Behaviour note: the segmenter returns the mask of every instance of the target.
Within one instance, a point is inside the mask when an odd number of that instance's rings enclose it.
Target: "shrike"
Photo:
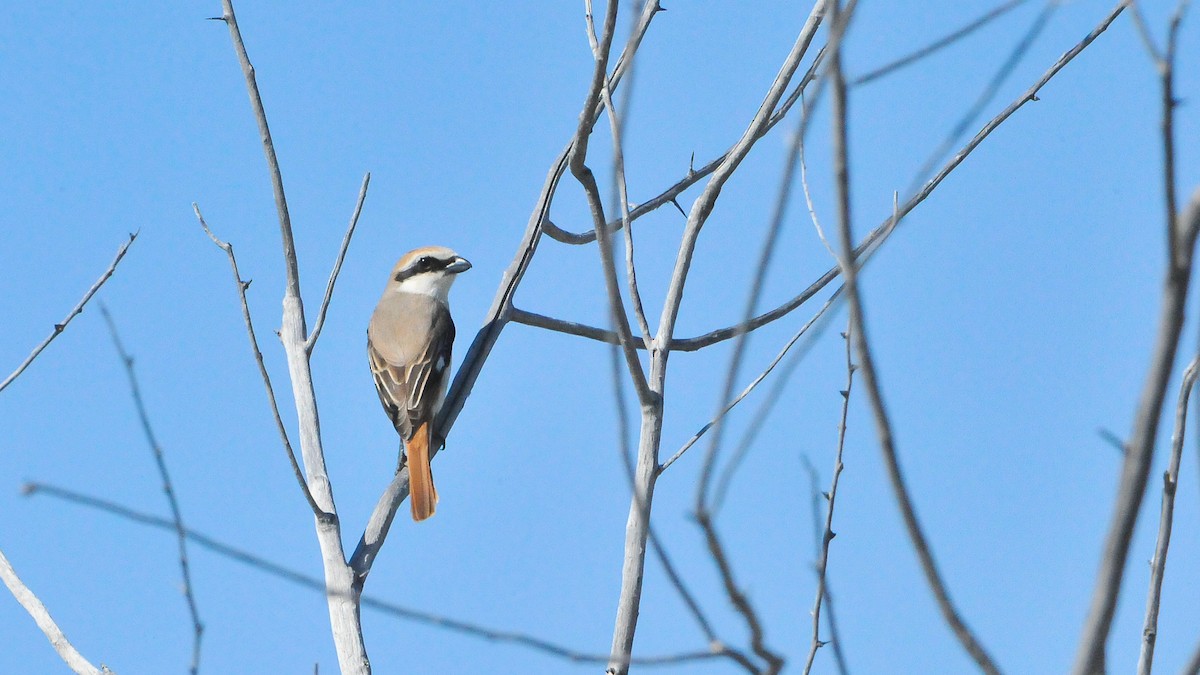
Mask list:
[[[430,449],[433,444],[433,426],[446,394],[455,328],[448,308],[448,294],[456,275],[471,268],[471,264],[449,248],[435,246],[415,249],[404,255],[394,267],[382,297],[376,307],[369,323],[367,352],[374,380],[381,403],[403,441],[410,479],[410,503],[414,521],[425,520],[434,514],[438,498],[431,474]]]

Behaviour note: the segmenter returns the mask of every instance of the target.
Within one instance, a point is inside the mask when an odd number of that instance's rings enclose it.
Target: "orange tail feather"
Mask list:
[[[422,521],[434,515],[438,498],[431,471],[429,449],[432,432],[430,423],[426,422],[421,425],[406,446],[407,464],[409,468],[410,490],[410,499],[413,521]]]

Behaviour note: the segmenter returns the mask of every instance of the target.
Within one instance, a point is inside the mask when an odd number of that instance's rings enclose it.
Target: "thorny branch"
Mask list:
[[[138,233],[130,233],[128,240],[122,244],[110,265],[62,321],[54,325],[53,329],[49,336],[33,350],[17,368],[0,383],[0,393],[19,377],[40,354],[56,337],[62,333],[73,318],[82,312],[85,306],[113,274],[132,243],[136,240]]]
[[[328,517],[313,497],[297,460],[286,429],[280,414],[274,390],[258,344],[246,296],[246,291],[252,282],[242,280],[232,245],[218,238],[208,226],[197,204],[193,203],[193,210],[203,230],[216,246],[225,252],[229,260],[235,284],[241,304],[243,318],[251,348],[263,382],[275,424],[292,470],[305,498],[316,517]]]
[[[850,395],[853,384],[853,378],[856,367],[852,360],[852,346],[855,328],[852,320],[842,336],[845,343],[846,387],[839,392],[843,400],[839,424],[834,466],[829,490],[823,493],[826,503],[825,516],[820,540],[818,557],[815,567],[817,578],[817,589],[811,614],[812,618],[811,642],[803,673],[808,675],[811,671],[818,649],[827,643],[819,639],[821,611],[827,592],[827,576],[830,544],[835,536],[832,525],[840,476],[844,467],[842,460],[847,428]]]

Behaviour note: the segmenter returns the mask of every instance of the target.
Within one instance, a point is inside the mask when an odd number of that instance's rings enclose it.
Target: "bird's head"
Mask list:
[[[404,255],[393,268],[387,290],[395,292],[430,295],[445,303],[448,299],[448,294],[456,275],[471,268],[471,263],[449,248],[440,246],[429,246],[413,250]]]

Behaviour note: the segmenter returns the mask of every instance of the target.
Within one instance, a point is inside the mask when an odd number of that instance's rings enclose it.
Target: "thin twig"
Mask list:
[[[734,577],[732,568],[711,518],[711,514],[706,510],[696,512],[696,519],[704,534],[707,547],[710,555],[716,564],[726,595],[736,610],[743,618],[750,633],[751,647],[755,654],[768,663],[764,675],[777,675],[783,668],[785,661],[781,655],[767,647],[765,643],[765,633],[760,620],[749,599],[739,587]]]
[[[1171,450],[1168,469],[1163,476],[1163,489],[1159,528],[1154,556],[1151,562],[1151,572],[1138,666],[1137,675],[1151,675],[1163,579],[1172,530],[1174,505],[1185,434],[1188,400],[1200,372],[1200,354],[1194,357],[1185,370],[1179,394],[1171,443]]]
[[[1020,62],[1061,4],[1061,0],[1047,0],[1041,10],[1005,60],[1001,64],[976,99],[934,151],[929,156],[916,173],[909,191],[913,191],[929,174],[936,165],[970,127],[994,97],[1004,82]]]
[[[327,516],[314,499],[297,460],[279,411],[273,387],[258,344],[247,300],[246,292],[252,281],[242,281],[232,245],[218,238],[208,226],[197,204],[193,203],[193,210],[203,230],[216,246],[224,251],[228,257],[241,304],[243,317],[252,351],[262,378],[275,424],[291,467],[304,496],[314,514],[321,518]]]
[[[838,220],[842,254],[839,261],[848,298],[851,322],[857,329],[854,334],[857,354],[868,399],[874,416],[877,432],[887,471],[909,535],[928,583],[933,592],[943,616],[964,648],[987,675],[996,675],[1000,672],[989,655],[962,619],[950,598],[918,520],[900,468],[891,425],[878,381],[869,343],[867,326],[857,284],[858,265],[852,240],[851,200],[847,142],[847,107],[846,86],[841,63],[841,46],[835,35],[830,41],[835,43],[829,61],[829,72],[833,89],[833,138]],[[850,15],[840,16],[840,0],[834,0],[835,33],[843,31],[848,23]],[[894,205],[893,222],[899,217]]]
[[[636,269],[634,261],[634,245],[630,223],[630,214],[622,142],[622,130],[624,123],[624,110],[620,116],[612,102],[610,93],[606,85],[600,94],[609,118],[613,149],[613,169],[616,188],[617,209],[621,215],[621,227],[624,235],[626,274],[632,308],[641,333],[643,343],[648,351],[652,346],[652,335],[645,313],[637,282]],[[628,107],[632,91],[628,83],[623,100],[623,109]]]
[[[853,384],[853,378],[856,368],[852,360],[852,346],[854,327],[852,319],[842,336],[845,343],[846,383],[845,389],[839,392],[843,400],[839,424],[834,466],[829,490],[823,493],[826,501],[825,515],[815,569],[817,577],[817,589],[811,614],[812,618],[811,644],[803,671],[804,675],[810,674],[818,649],[826,644],[819,639],[820,622],[822,606],[827,592],[827,576],[830,544],[835,536],[832,525],[840,476],[844,467],[842,460],[846,434],[850,395]]]
[[[99,308],[108,328],[111,338],[124,367],[129,383],[131,393],[143,432],[150,447],[162,483],[162,487],[172,515],[172,521],[176,535],[178,553],[182,579],[182,588],[192,623],[193,635],[192,654],[188,672],[195,675],[199,672],[204,625],[199,615],[192,582],[184,522],[176,493],[165,460],[165,455],[151,425],[134,367],[134,358],[126,351],[118,333],[116,325],[105,305],[101,300]]]
[[[1027,0],[1007,0],[976,19],[925,46],[862,75],[849,82],[852,87],[860,86],[881,78],[931,55],[961,40],[1024,3]]]
[[[601,102],[601,94],[605,87],[607,67],[615,26],[618,3],[612,0],[607,3],[602,35],[597,39],[592,25],[590,0],[585,0],[589,42],[593,45],[594,65],[590,89],[584,103],[569,159],[570,170],[584,190],[595,228],[603,235],[597,238],[612,324],[619,337],[619,342],[636,392],[643,405],[652,400],[654,395],[647,382],[643,367],[637,355],[617,278],[611,240],[606,228],[607,222],[597,183],[593,173],[586,163],[591,134],[594,126],[592,112]]]
[[[0,393],[9,386],[40,354],[58,335],[62,333],[74,317],[82,312],[87,303],[113,274],[130,246],[138,236],[137,232],[130,234],[128,240],[124,242],[118,250],[113,260],[105,271],[61,322],[54,325],[53,329],[49,336],[33,350],[17,368],[0,383]]]
[[[692,447],[695,443],[715,426],[736,406],[750,394],[770,374],[799,339],[807,334],[839,299],[842,290],[840,286],[827,300],[811,319],[802,326],[784,345],[763,371],[721,409],[669,458],[659,467],[659,474],[664,471]]]
[[[742,316],[742,323],[748,322],[754,315],[757,309],[779,236],[790,201],[802,144],[803,130],[799,123],[793,136],[785,161],[778,192],[760,249],[750,286],[747,293]],[[697,492],[697,507],[707,510],[709,506],[707,498],[722,438],[724,417],[735,403],[731,399],[741,368],[743,359],[751,333],[744,332],[735,339],[726,372],[726,377],[717,403],[719,411],[705,427],[711,429],[708,446],[702,466]],[[786,347],[767,370],[773,369],[786,351]],[[799,333],[787,347],[798,339]],[[737,398],[739,402],[748,391]]]
[[[78,652],[55,622],[42,602],[21,580],[4,554],[0,550],[0,577],[18,602],[34,620],[55,650],[70,669],[79,675],[99,675],[112,672],[106,667],[102,666],[102,670],[97,668]]]
[[[332,298],[333,290],[364,204],[370,179],[370,174],[368,171],[364,176],[355,207],[328,281],[324,297],[320,306],[315,323],[306,341],[305,349],[311,355],[324,324],[328,308]]]
[[[573,662],[588,663],[606,663],[610,657],[605,654],[589,654],[523,633],[494,629],[432,613],[406,607],[364,593],[361,597],[362,605],[401,619],[446,629],[476,638],[519,645]],[[324,580],[287,567],[223,542],[193,529],[186,529],[184,533],[189,541],[214,553],[294,584],[324,593],[326,589]],[[29,496],[41,494],[102,511],[133,522],[168,531],[175,530],[172,520],[135,510],[117,503],[45,483],[25,483],[21,492]],[[630,662],[635,665],[669,665],[716,658],[721,655],[711,650],[635,658]]]

